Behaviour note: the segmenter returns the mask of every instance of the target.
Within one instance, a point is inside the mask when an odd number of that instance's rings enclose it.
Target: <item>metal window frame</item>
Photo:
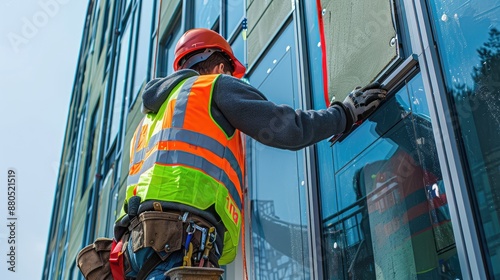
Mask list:
[[[308,238],[310,248],[309,255],[309,259],[311,271],[311,279],[324,279],[324,269],[322,253],[323,242],[321,237],[322,231],[321,213],[319,207],[320,195],[317,174],[317,164],[316,147],[312,146],[305,149],[306,179],[308,183],[308,195],[309,225],[311,226]],[[407,57],[402,57],[403,52],[399,48],[397,54],[398,58],[394,59],[376,78],[389,89],[392,89],[403,81],[406,76],[415,69],[417,63],[417,59],[415,55],[409,53]],[[301,85],[309,84],[308,66],[306,45],[307,45],[305,21],[304,8],[300,3],[295,3],[293,11],[296,22],[297,37],[299,52],[303,58],[297,60],[300,68],[299,74]],[[312,93],[307,88],[302,88],[302,101],[308,109],[313,107]],[[391,2],[391,8],[396,4]],[[393,13],[393,21],[395,17]]]
[[[437,52],[434,48],[429,16],[426,7],[425,0],[402,0],[405,10],[406,23],[408,27],[408,36],[413,54],[408,57],[396,70],[385,79],[384,84],[398,82],[399,71],[409,65],[413,66],[418,61],[429,106],[431,120],[441,169],[446,192],[449,198],[449,204],[458,255],[463,277],[470,279],[486,279],[485,264],[482,257],[473,215],[468,209],[472,209],[466,186],[461,158],[455,137],[453,124],[444,114],[450,111],[450,105],[447,100],[445,86]],[[322,241],[320,237],[321,233],[321,225],[319,208],[315,202],[319,200],[319,195],[316,177],[316,158],[313,146],[306,149],[306,168],[308,184],[309,222],[311,228],[309,237],[311,273],[311,279],[322,279],[324,275],[321,254]],[[300,38],[307,35],[300,33],[304,28],[300,5],[295,5],[300,8],[295,14],[297,28],[299,28],[298,45],[301,50],[305,45]],[[304,68],[299,73],[301,81],[307,82],[308,76],[304,72],[308,70]],[[309,104],[310,98],[306,90],[302,96],[304,104]],[[307,63],[307,61],[298,60],[298,64]]]

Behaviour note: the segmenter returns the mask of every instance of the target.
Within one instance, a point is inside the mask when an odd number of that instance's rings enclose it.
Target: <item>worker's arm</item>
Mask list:
[[[346,117],[344,109],[337,105],[332,106],[323,110],[296,110],[286,105],[278,105],[267,100],[263,94],[253,87],[240,80],[222,74],[214,85],[213,100],[220,111],[232,126],[260,142],[267,145],[284,149],[297,150],[315,143],[336,134],[346,131]]]

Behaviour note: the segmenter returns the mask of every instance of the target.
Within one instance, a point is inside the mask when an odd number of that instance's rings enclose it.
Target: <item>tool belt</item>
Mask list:
[[[215,227],[217,232],[216,246],[222,252],[224,238],[225,228],[217,214],[214,214],[209,211],[204,211],[187,205],[171,202],[149,200],[141,203],[136,213],[142,213],[148,211],[157,211],[174,213],[180,215],[184,215],[185,212],[189,212],[191,216],[196,217],[196,216],[206,221],[206,223]],[[130,231],[131,219],[132,221],[131,215],[127,214],[121,219],[115,223],[114,234],[116,240],[120,240],[125,233]]]
[[[166,260],[173,252],[183,249],[187,242],[192,244],[193,248],[198,248],[202,246],[202,241],[206,240],[208,236],[203,237],[203,230],[206,229],[208,234],[209,229],[214,227],[201,217],[183,213],[151,211],[147,211],[139,214],[138,219],[132,220],[130,227],[130,239],[134,253],[143,248],[150,247],[159,254],[162,261]],[[217,253],[218,249],[215,245],[211,257],[211,262],[218,265],[218,261]],[[196,260],[196,255],[192,258]]]
[[[106,280],[116,278],[128,279],[124,276],[116,277],[116,269],[112,274],[113,264],[110,269],[110,252],[119,250],[121,270],[119,275],[125,275],[131,270],[127,250],[128,242],[131,242],[131,246],[134,253],[144,248],[150,247],[156,252],[144,264],[135,279],[143,279],[159,264],[164,261],[174,252],[184,250],[183,266],[219,267],[218,262],[222,248],[224,232],[224,226],[216,222],[217,228],[213,224],[214,219],[210,221],[191,212],[167,209],[162,206],[170,206],[169,203],[154,201],[146,201],[139,206],[139,214],[131,218],[128,214],[115,224],[115,239],[100,238],[80,251],[77,257],[77,264],[85,278],[89,280]],[[120,245],[119,248],[115,247],[117,240]]]

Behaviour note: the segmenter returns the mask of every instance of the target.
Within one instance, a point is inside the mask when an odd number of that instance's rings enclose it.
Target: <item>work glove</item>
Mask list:
[[[348,132],[355,123],[362,121],[368,117],[379,105],[381,101],[385,99],[387,92],[385,89],[381,88],[379,83],[375,82],[364,87],[357,87],[345,98],[343,102],[331,100],[330,106],[337,105],[344,109],[346,117],[346,128],[344,132]]]

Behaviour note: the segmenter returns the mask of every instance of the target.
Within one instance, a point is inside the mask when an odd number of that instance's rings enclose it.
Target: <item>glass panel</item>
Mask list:
[[[93,110],[90,121],[90,125],[85,156],[85,163],[86,171],[84,171],[84,176],[82,185],[81,189],[82,197],[85,192],[87,185],[93,180],[90,177],[92,170],[91,166],[94,154],[93,155],[95,141],[96,141],[97,128],[98,124],[98,118],[97,118],[99,111],[99,101],[96,106]]]
[[[242,18],[243,18],[244,12],[244,1],[242,0],[225,0],[227,1],[226,18],[226,23],[227,29],[226,29],[229,35],[228,37],[232,34],[240,23]]]
[[[393,21],[393,10],[391,6],[392,1],[384,0],[358,1],[322,0],[324,33],[326,46],[326,55],[328,71],[328,84],[330,99],[335,96],[337,100],[343,100],[350,91],[356,86],[370,83],[388,66],[397,58],[397,45],[394,40],[396,33]]]
[[[76,266],[76,262],[70,267],[72,267],[70,271],[73,273],[71,273],[72,277],[71,279],[76,279],[74,280],[80,279],[81,275],[80,269]]]
[[[447,93],[452,101],[455,114],[459,127],[457,128],[463,142],[462,152],[465,158],[464,162],[468,167],[471,184],[470,193],[478,206],[476,210],[479,215],[478,227],[481,228],[484,242],[484,253],[489,264],[490,276],[500,280],[500,234],[500,159],[500,89],[500,12],[500,0],[472,0],[470,1],[429,1],[432,12],[435,34],[446,83]]]
[[[252,221],[252,249],[254,279],[309,279],[309,262],[307,210],[305,177],[303,152],[294,152],[272,148],[252,140],[249,146],[251,177],[250,192],[252,212],[250,220]],[[294,86],[297,82],[295,71],[296,67],[293,25],[289,25],[267,53],[250,77],[250,82],[259,88],[272,101],[278,104],[287,104],[294,107],[298,107],[298,91]]]
[[[233,52],[238,60],[245,65],[244,41],[243,38],[240,34],[234,41],[231,46]]]
[[[365,121],[365,125],[361,126],[352,132],[358,140],[357,142],[349,141],[344,141],[340,142],[334,146],[335,162],[335,170],[337,171],[341,168],[367,147],[398,122],[402,117],[395,113],[401,111],[407,114],[410,110],[410,103],[407,89],[405,88],[397,92],[394,97],[387,100],[381,108],[382,109],[376,111],[369,119]]]
[[[100,42],[99,58],[100,58],[103,48],[105,44],[105,40],[107,40],[110,32],[108,26],[109,28],[109,19],[113,17],[110,17],[110,8],[111,4],[109,0],[105,0],[105,8],[102,21],[102,26]],[[108,48],[110,44],[111,45],[112,44],[108,43]]]
[[[326,279],[461,279],[461,275],[451,222],[431,124],[428,115],[421,74],[406,82],[405,87],[386,101],[379,111],[385,116],[374,116],[365,122],[342,142],[343,148],[336,151],[335,156],[339,157],[342,149],[350,149],[356,143],[366,143],[366,137],[371,134],[372,143],[364,147],[360,153],[346,153],[342,156],[350,156],[335,174],[335,191],[329,190],[323,185],[321,189],[321,195],[329,195],[330,202],[324,198],[322,205],[324,254]],[[408,97],[414,101],[409,104]],[[339,204],[331,207],[332,203]]]
[[[121,210],[120,203],[118,203],[119,195],[119,189],[120,189],[118,184],[114,184],[116,185],[111,189],[110,194],[109,200],[110,200],[109,214],[109,218],[107,218],[111,221],[115,221],[119,216]],[[114,227],[112,226],[108,228],[108,232],[106,236],[113,236],[114,232]]]
[[[135,73],[134,78],[132,95],[137,94],[142,84],[147,78],[148,62],[150,52],[151,34],[152,30],[153,8],[154,0],[143,0],[141,3],[140,21],[138,31],[138,37],[136,54],[135,69]]]
[[[124,93],[126,80],[125,81],[128,58],[130,38],[130,28],[131,24],[128,24],[124,32],[120,42],[120,51],[118,63],[118,67],[116,79],[116,84],[115,88],[111,119],[110,124],[109,140],[109,144],[113,142],[118,132],[119,127],[119,123],[122,111],[122,101]]]
[[[150,65],[150,74],[151,72],[154,77],[157,77],[161,71],[158,70],[157,65],[157,55],[156,50],[152,50],[151,53],[151,59],[152,63]],[[153,36],[152,40],[153,40],[152,46],[155,46],[156,48],[157,42],[157,35],[156,32]],[[162,75],[158,76],[161,77],[161,76]]]
[[[102,187],[99,192],[99,202],[97,205],[97,211],[95,227],[95,236],[101,237],[104,236],[108,236],[108,221],[109,217],[108,214],[109,210],[108,209],[110,193],[111,188],[113,185],[113,169],[110,169],[107,174],[102,184]]]
[[[157,67],[157,54],[158,54],[156,49],[158,40],[157,27],[158,17],[160,5],[161,0],[160,1],[156,0],[155,0],[155,4],[153,12],[153,29],[151,37],[152,45],[151,43],[152,48],[150,51],[151,55],[150,59],[151,63],[150,62],[149,76],[148,74],[149,79],[157,77],[157,75],[160,71]],[[161,53],[161,48],[157,51]],[[150,76],[152,75],[153,77]]]
[[[159,74],[160,77],[166,76],[174,72],[173,68],[173,64],[175,56],[174,55],[175,47],[182,34],[181,31],[181,27],[180,20],[178,20],[170,33],[163,50],[163,59],[164,63],[159,66],[161,70]]]
[[[195,21],[195,27],[198,28],[202,27],[210,29],[213,27],[220,14],[220,0],[197,0],[193,1],[195,8],[195,13],[194,17]]]
[[[92,242],[93,236],[91,235],[94,231],[92,227],[93,219],[94,204],[93,197],[94,197],[95,185],[92,185],[90,190],[89,193],[87,204],[86,215],[84,229],[83,240],[83,244],[89,244]]]
[[[332,149],[328,141],[322,141],[316,144],[316,155],[318,180],[318,184],[321,189],[320,199],[321,205],[325,205],[329,208],[322,210],[327,216],[338,211],[338,204],[336,201],[334,183],[333,161],[334,159]],[[322,77],[322,54],[320,37],[318,23],[318,15],[315,1],[304,1],[305,16],[305,20],[307,35],[309,67],[309,77]],[[309,79],[310,86],[312,93],[313,109],[323,109],[326,107],[322,79]],[[334,244],[334,240],[333,243],[324,245],[331,248]]]
[[[73,175],[74,167],[74,161],[72,158],[68,161],[69,163],[67,171],[67,174],[64,181],[64,185],[65,192],[69,190],[69,196],[64,195],[66,196],[65,197],[64,203],[60,204],[64,207],[68,205],[72,205],[74,204],[73,200],[76,187],[73,185],[71,183]],[[64,226],[59,229],[63,230],[67,230],[68,229],[71,222],[70,222],[72,218],[69,212],[73,211],[72,210],[68,211],[61,210],[62,214],[62,218],[58,219],[60,221],[65,222]],[[82,192],[83,194],[83,189]]]
[[[123,12],[126,12],[130,5],[132,1],[133,0],[125,0],[125,3],[124,1],[122,8],[123,6]]]
[[[323,55],[321,47],[321,40],[319,30],[319,26],[317,9],[315,1],[304,1],[305,19],[307,40],[308,48],[307,48],[309,63],[309,76],[314,77],[323,77],[322,68],[322,57]],[[326,105],[324,96],[323,83],[322,79],[317,78],[309,80],[312,92],[313,107],[316,109],[324,109]]]

